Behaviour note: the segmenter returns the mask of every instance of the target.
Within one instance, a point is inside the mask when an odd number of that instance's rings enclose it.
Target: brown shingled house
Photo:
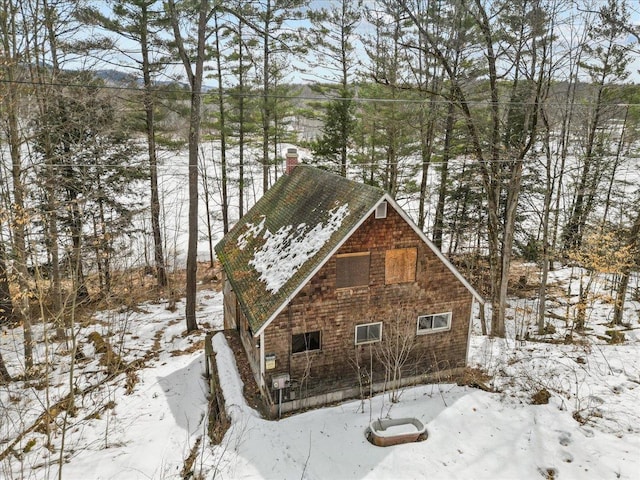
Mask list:
[[[357,396],[363,391],[379,391],[395,384],[421,383],[459,372],[466,365],[473,300],[483,301],[471,286],[413,222],[390,196],[381,190],[308,166],[300,165],[279,180],[215,247],[225,275],[224,300],[224,328],[238,330],[256,379],[267,402],[282,412]],[[399,359],[398,368],[393,368],[390,358]]]

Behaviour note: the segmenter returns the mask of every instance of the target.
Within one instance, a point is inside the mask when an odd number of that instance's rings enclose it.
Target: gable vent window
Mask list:
[[[363,324],[355,326],[355,345],[372,343],[381,341],[382,333],[382,322],[376,322],[378,323]]]
[[[378,219],[383,219],[387,217],[387,202],[383,201],[376,207],[375,214],[375,218]]]
[[[361,252],[357,253],[336,255],[336,288],[342,288],[364,286],[369,286],[369,276],[370,256],[369,252]]]
[[[292,335],[292,354],[301,353],[307,351],[311,351],[320,350],[321,343],[320,341],[321,337],[320,335],[320,331],[314,331],[298,334]]]

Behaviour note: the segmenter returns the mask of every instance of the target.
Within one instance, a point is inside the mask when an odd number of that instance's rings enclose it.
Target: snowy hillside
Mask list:
[[[38,416],[68,392],[68,361],[62,344],[38,345],[38,359],[51,359],[48,375],[55,380],[45,389],[41,383],[18,381],[0,388],[2,406],[0,478],[57,479],[60,466],[62,479],[167,479],[190,478],[186,471],[194,471],[194,478],[316,479],[333,478],[485,478],[500,479],[555,478],[575,479],[634,478],[640,466],[640,365],[638,328],[626,331],[626,343],[612,346],[597,338],[607,313],[607,305],[600,306],[592,317],[593,333],[573,344],[493,339],[480,336],[476,324],[469,365],[484,369],[494,377],[488,383],[497,393],[451,384],[427,385],[404,389],[399,403],[391,403],[385,395],[302,413],[277,421],[265,420],[243,400],[241,381],[224,336],[218,333],[213,341],[226,404],[233,423],[220,445],[211,445],[206,434],[207,396],[203,359],[203,332],[185,336],[180,304],[171,313],[164,302],[142,304],[131,310],[104,311],[79,331],[78,340],[84,349],[73,376],[77,392],[74,412],[60,410],[48,420]],[[364,436],[369,423],[377,418],[415,416],[427,424],[428,438],[422,442],[383,448],[370,444]],[[198,296],[198,321],[208,332],[222,327],[222,294],[203,287]],[[110,377],[88,336],[96,331],[116,347],[123,363],[137,367]],[[21,344],[20,329],[5,330],[1,342],[11,371],[19,371]],[[543,389],[550,393],[548,404],[533,405],[532,397]],[[568,281],[569,269],[558,273]]]
[[[204,371],[204,335],[222,328],[222,298],[218,283],[201,280],[197,312],[201,331],[185,336],[184,303],[178,300],[175,311],[166,297],[110,308],[78,323],[74,332],[80,349],[71,363],[68,344],[54,340],[50,324],[34,325],[36,377],[24,380],[22,328],[3,326],[0,345],[5,363],[16,381],[0,386],[0,478],[12,479],[288,479],[451,479],[577,479],[636,478],[640,461],[640,302],[630,294],[625,310],[630,327],[621,330],[625,342],[611,345],[607,331],[612,309],[610,278],[599,277],[592,288],[586,334],[572,333],[573,341],[565,343],[572,314],[580,287],[578,268],[566,267],[552,272],[553,293],[548,306],[554,331],[543,337],[534,336],[536,294],[510,298],[507,339],[482,337],[476,314],[468,367],[488,374],[482,389],[452,384],[426,385],[404,389],[397,404],[384,395],[305,412],[276,421],[264,420],[243,398],[241,380],[224,335],[216,334],[213,342],[231,426],[219,445],[212,445],[207,435],[208,394]],[[184,158],[166,159],[161,179],[168,254],[176,272],[183,262],[186,240],[186,199]],[[422,442],[383,448],[369,444],[365,434],[371,420],[415,416],[427,425],[428,438]],[[146,294],[152,278],[140,278],[127,285],[133,298]],[[261,194],[257,175],[247,189],[250,203]],[[208,259],[208,240],[201,231],[199,247],[200,260]],[[531,283],[536,284],[537,267],[523,265]],[[630,290],[638,292],[638,276],[631,281]],[[223,234],[219,225],[214,232],[214,242]],[[67,396],[72,387],[75,393],[73,404]],[[133,244],[143,259],[143,246]]]

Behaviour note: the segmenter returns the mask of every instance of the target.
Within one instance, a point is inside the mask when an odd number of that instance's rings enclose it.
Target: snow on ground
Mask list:
[[[0,455],[8,450],[8,454],[0,463],[0,479],[57,478],[61,446],[64,441],[62,479],[124,479],[179,478],[182,466],[197,438],[203,435],[207,405],[207,387],[203,379],[204,364],[201,336],[184,336],[183,303],[179,301],[175,312],[166,311],[166,302],[141,304],[136,312],[112,311],[99,313],[97,323],[81,328],[78,341],[87,360],[79,360],[75,368],[74,387],[87,393],[76,397],[77,414],[68,417],[64,440],[62,435],[65,414],[58,415],[55,427],[51,428],[51,449],[47,448],[47,435],[41,431],[33,431],[14,447],[9,450],[10,441],[22,430],[32,424],[48,405],[52,405],[69,391],[65,380],[69,377],[68,357],[62,352],[48,355],[59,381],[51,382],[48,390],[37,383],[16,382],[0,387]],[[126,394],[128,377],[122,374],[108,381],[87,336],[98,330],[114,347],[125,363],[137,361],[145,363],[144,368],[134,369],[136,380],[132,393]],[[199,293],[198,321],[212,328],[220,328],[214,321],[221,320],[222,298],[220,293],[205,291]],[[0,345],[10,372],[18,370],[22,342],[17,329],[3,335]],[[46,358],[44,352],[39,352],[40,361]],[[36,338],[44,334],[36,328]],[[102,382],[99,388],[90,388]]]
[[[233,424],[219,445],[210,445],[206,435],[207,390],[204,375],[203,332],[185,337],[182,301],[175,312],[166,311],[166,302],[144,304],[132,310],[100,312],[95,323],[82,328],[79,334],[86,358],[77,361],[74,386],[88,393],[77,396],[75,417],[69,416],[62,450],[64,413],[59,414],[51,429],[49,449],[45,432],[33,430],[11,447],[11,441],[43,412],[43,405],[52,404],[68,391],[68,366],[59,347],[49,352],[38,349],[38,359],[53,358],[55,371],[49,390],[20,381],[0,388],[0,454],[8,452],[0,461],[0,479],[57,479],[61,450],[63,459],[62,479],[183,479],[183,464],[194,450],[194,478],[219,479],[472,479],[594,479],[637,478],[640,461],[640,364],[637,320],[632,322],[635,330],[626,330],[627,343],[612,346],[597,337],[607,319],[606,304],[595,303],[589,320],[594,333],[586,341],[569,344],[515,340],[515,321],[506,340],[480,336],[476,326],[470,347],[469,364],[484,369],[494,377],[488,382],[498,394],[452,384],[426,385],[403,390],[399,403],[391,403],[387,394],[302,413],[276,421],[265,420],[246,404],[234,359],[223,335],[215,334],[214,343],[222,388]],[[384,448],[371,445],[364,436],[372,419],[416,417],[427,425],[427,441]],[[118,351],[126,362],[140,361],[145,365],[135,371],[138,378],[128,395],[126,374],[107,381],[87,337],[94,330],[121,347]],[[211,331],[222,325],[222,294],[204,290],[198,296],[198,322]],[[21,329],[8,330],[0,339],[1,350],[12,372],[20,371]],[[548,404],[532,405],[531,396],[544,388],[552,395]],[[517,310],[527,310],[526,300],[513,300],[509,316],[517,318]],[[562,270],[557,276],[568,282],[571,273]]]
[[[370,400],[349,402],[336,406],[303,413],[274,422],[261,419],[244,402],[233,358],[223,336],[219,334],[213,338],[223,389],[233,420],[233,426],[218,449],[225,453],[209,474],[219,478],[277,478],[414,479],[418,478],[447,479],[489,478],[494,479],[559,478],[575,479],[634,478],[640,465],[640,438],[638,434],[637,414],[632,411],[640,396],[640,385],[627,381],[628,412],[619,412],[626,422],[634,423],[632,432],[622,427],[615,433],[604,431],[597,425],[582,425],[575,420],[565,398],[554,395],[548,405],[530,405],[504,394],[495,394],[456,385],[426,385],[405,390],[399,403],[391,404],[384,394]],[[429,435],[427,441],[384,448],[374,446],[365,439],[365,432],[371,420],[388,417],[416,417],[426,424]],[[500,341],[475,341],[474,352],[481,351],[485,342],[500,343]]]

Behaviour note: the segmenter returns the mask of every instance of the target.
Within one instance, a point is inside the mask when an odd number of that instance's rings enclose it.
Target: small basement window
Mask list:
[[[369,252],[361,252],[357,253],[336,255],[336,288],[341,288],[363,286],[369,286],[369,274],[370,256]]]
[[[298,334],[292,335],[292,354],[308,351],[320,350],[320,344],[321,346],[320,337],[320,331],[314,331]]]
[[[447,330],[450,329],[451,323],[451,311],[446,313],[443,313],[419,316],[417,323],[417,334],[425,334],[434,332]]]
[[[378,219],[383,219],[387,217],[387,202],[383,201],[376,207],[375,214],[375,218]]]
[[[381,340],[382,328],[382,322],[373,323],[358,325],[355,328],[355,345],[364,344],[377,342]]]

